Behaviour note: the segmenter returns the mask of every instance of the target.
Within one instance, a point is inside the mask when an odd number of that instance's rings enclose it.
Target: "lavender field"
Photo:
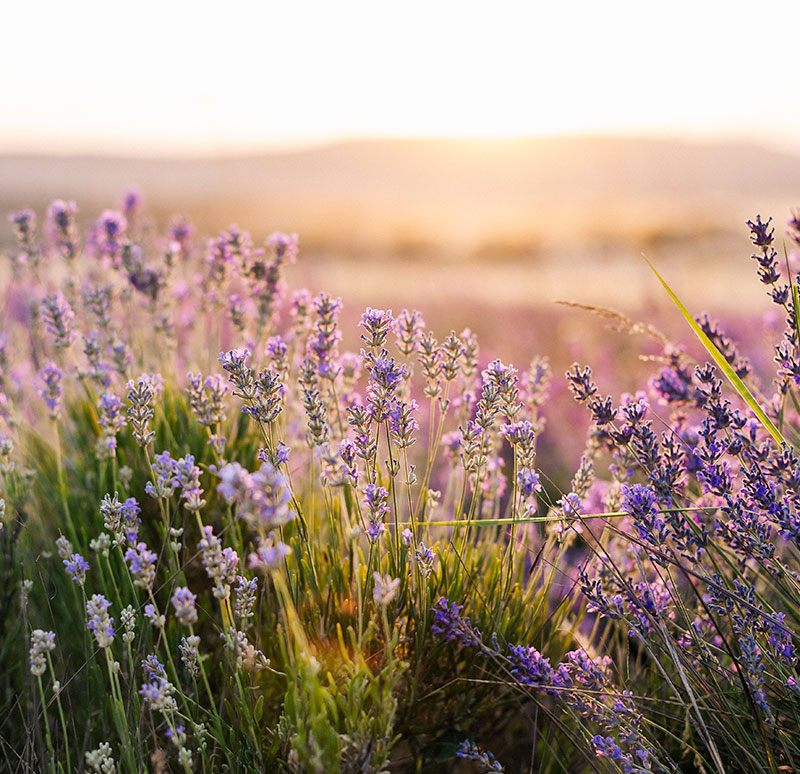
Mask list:
[[[800,693],[795,648],[800,631],[800,327],[797,312],[800,218],[751,214],[723,266],[711,263],[686,291],[670,277],[680,263],[654,266],[690,309],[685,312],[643,260],[611,279],[607,263],[581,275],[648,288],[628,311],[612,311],[623,295],[545,306],[514,290],[537,266],[488,259],[440,265],[427,275],[409,249],[391,262],[307,260],[302,232],[252,237],[242,222],[207,234],[185,216],[152,212],[133,190],[97,212],[63,199],[11,211],[0,301],[0,770],[12,772],[515,772],[750,772],[800,771]],[[579,285],[544,259],[537,268],[571,301]],[[509,295],[489,291],[489,277]],[[712,317],[699,304],[712,299]]]

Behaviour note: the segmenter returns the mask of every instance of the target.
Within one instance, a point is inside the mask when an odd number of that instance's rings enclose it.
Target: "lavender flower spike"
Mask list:
[[[107,648],[111,646],[115,636],[115,631],[113,627],[113,619],[109,616],[107,611],[111,604],[103,595],[95,594],[87,601],[86,608],[88,618],[87,627],[93,634],[99,648]]]

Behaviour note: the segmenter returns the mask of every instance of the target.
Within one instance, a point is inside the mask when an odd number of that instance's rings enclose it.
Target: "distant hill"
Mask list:
[[[305,249],[362,254],[395,254],[411,259],[433,255],[513,258],[535,254],[552,255],[568,245],[627,242],[654,249],[699,237],[715,242],[743,233],[742,221],[758,212],[784,222],[792,206],[800,205],[800,158],[748,144],[691,142],[625,137],[482,141],[402,140],[356,141],[294,152],[235,158],[184,160],[41,156],[0,156],[0,207],[4,212],[28,204],[41,212],[52,198],[76,199],[85,218],[94,218],[102,208],[115,205],[122,190],[132,185],[141,189],[160,226],[173,211],[185,212],[209,233],[236,222],[259,239],[274,229],[299,231]],[[3,217],[0,236],[6,243],[11,230]]]

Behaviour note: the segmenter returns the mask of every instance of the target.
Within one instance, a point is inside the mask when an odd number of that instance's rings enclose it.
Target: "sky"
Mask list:
[[[0,152],[96,153],[201,156],[290,148],[350,138],[379,137],[511,137],[617,133],[753,140],[800,153],[797,35],[800,7],[796,0],[763,0],[760,4],[712,0],[494,1],[272,0],[226,2],[151,0],[123,3],[116,0],[30,0],[5,3],[0,14],[4,31],[0,54]]]

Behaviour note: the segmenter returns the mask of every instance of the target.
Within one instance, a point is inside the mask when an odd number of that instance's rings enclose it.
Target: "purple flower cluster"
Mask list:
[[[258,471],[251,473],[238,463],[234,462],[224,466],[219,472],[220,482],[216,488],[227,502],[237,506],[237,515],[252,528],[264,536],[294,519],[295,515],[289,506],[292,500],[292,494],[286,476],[269,462],[264,462]]]
[[[440,597],[432,609],[434,619],[431,628],[432,633],[447,641],[456,642],[467,648],[482,648],[483,644],[480,631],[471,624],[469,617],[462,616],[461,611],[463,606],[450,601],[444,597]]]
[[[365,488],[363,501],[368,509],[368,513],[369,523],[366,529],[366,534],[373,543],[378,540],[384,532],[386,528],[384,521],[384,517],[389,510],[388,503],[388,492],[385,487],[370,483]]]

